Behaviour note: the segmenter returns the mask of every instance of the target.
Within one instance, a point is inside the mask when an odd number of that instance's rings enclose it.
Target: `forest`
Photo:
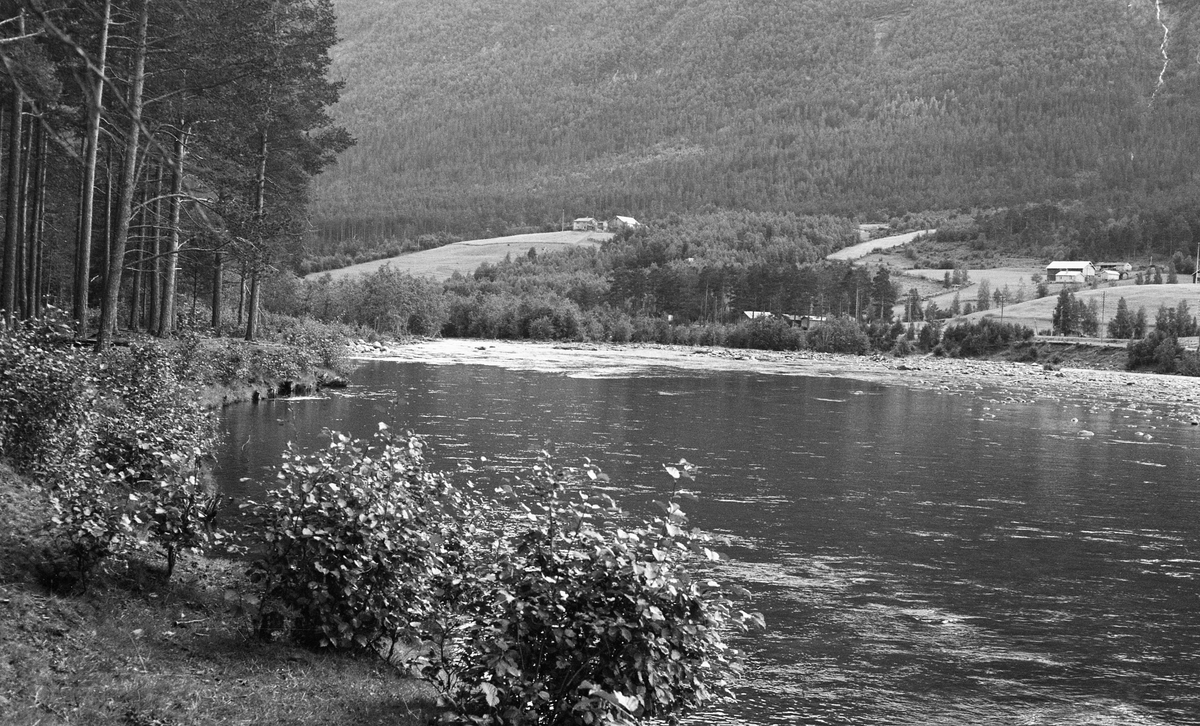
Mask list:
[[[1198,3],[1100,0],[970,2],[966,0],[772,0],[747,6],[725,0],[514,0],[449,3],[427,1],[337,0],[340,35],[331,69],[347,86],[332,114],[359,140],[318,183],[313,208],[320,236],[315,255],[344,244],[365,245],[441,232],[463,235],[554,229],[565,216],[629,214],[642,219],[726,209],[837,215],[877,221],[929,209],[974,210],[1051,204],[1094,228],[1123,218],[1138,238],[1102,243],[1136,250],[1162,225],[1141,226],[1140,215],[1195,218],[1200,152],[1193,135],[1200,122]]]
[[[340,86],[329,78],[329,51],[335,40],[334,10],[328,0],[31,0],[9,5],[0,21],[0,95],[0,166],[3,170],[4,239],[0,302],[6,321],[42,316],[51,305],[70,309],[76,336],[106,348],[121,327],[170,337],[179,322],[195,316],[201,293],[214,329],[240,327],[248,339],[256,337],[261,281],[279,269],[296,265],[308,224],[309,181],[352,141],[327,113]]]

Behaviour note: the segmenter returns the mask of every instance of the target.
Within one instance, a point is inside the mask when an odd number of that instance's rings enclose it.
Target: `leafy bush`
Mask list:
[[[456,544],[454,512],[466,502],[445,477],[431,473],[424,464],[422,440],[395,436],[382,424],[372,443],[333,433],[327,448],[308,458],[290,448],[279,474],[283,486],[271,491],[266,504],[250,504],[262,519],[267,551],[250,566],[251,580],[261,587],[260,633],[289,630],[296,639],[311,646],[369,649],[386,640],[394,643],[410,634],[410,623],[426,617],[440,572],[447,567]]]
[[[1008,323],[1003,324],[991,318],[983,318],[971,323],[965,323],[948,327],[942,335],[941,344],[946,354],[955,357],[973,357],[992,353],[1006,348],[1015,343],[1032,340],[1034,335],[1033,330],[1025,326]]]
[[[9,460],[18,471],[47,474],[86,456],[92,445],[94,430],[91,420],[96,394],[92,360],[88,354],[71,345],[69,323],[63,318],[52,316],[41,322],[32,321],[9,332],[0,334],[0,455]]]
[[[113,348],[100,357],[78,351],[69,343],[68,330],[54,320],[0,335],[0,452],[22,471],[38,473],[48,488],[52,527],[51,576],[59,585],[87,581],[88,572],[108,556],[154,542],[165,550],[170,575],[179,551],[198,547],[208,540],[215,495],[203,476],[216,435],[212,416],[201,410],[178,375],[192,366],[182,349],[170,350],[158,344],[135,343],[127,348]]]
[[[501,724],[629,724],[651,719],[674,719],[728,693],[728,677],[740,669],[740,654],[724,643],[727,630],[762,622],[761,616],[735,610],[732,591],[705,577],[700,562],[719,560],[704,534],[689,528],[677,501],[688,494],[678,488],[661,504],[665,514],[640,525],[618,509],[610,497],[589,493],[590,480],[607,479],[597,468],[557,469],[545,453],[528,477],[501,490],[516,501],[512,510],[486,506],[470,487],[458,488],[426,467],[421,438],[393,436],[383,425],[372,443],[333,434],[328,448],[308,459],[290,450],[268,504],[252,505],[263,517],[267,551],[250,569],[262,592],[259,627],[264,636],[285,630],[308,645],[363,650],[412,644],[409,667],[438,690],[444,709],[442,723]],[[674,481],[690,478],[693,467],[684,462],[666,469]]]
[[[870,343],[867,335],[855,320],[847,316],[841,316],[828,320],[816,328],[809,331],[807,339],[809,347],[818,352],[833,353],[846,353],[862,355],[869,351]]]
[[[491,544],[489,557],[477,560],[465,575],[471,583],[458,595],[460,604],[435,629],[419,671],[438,689],[448,708],[442,722],[490,724],[629,724],[651,719],[674,719],[729,693],[727,677],[740,670],[740,654],[724,644],[726,630],[762,622],[761,616],[735,610],[730,591],[696,570],[695,559],[717,560],[721,556],[707,548],[708,537],[689,529],[676,492],[661,504],[663,516],[634,527],[607,496],[595,496],[582,489],[578,471],[556,468],[545,453],[527,481],[505,490],[522,504],[526,523]],[[692,465],[683,462],[666,470],[677,480],[691,476]],[[601,479],[605,476],[590,465],[583,469],[589,479]]]

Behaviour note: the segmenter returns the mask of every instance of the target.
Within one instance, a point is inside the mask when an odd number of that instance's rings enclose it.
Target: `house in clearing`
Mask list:
[[[599,229],[599,223],[595,218],[589,217],[584,217],[573,220],[572,227],[572,231],[594,231]]]
[[[622,216],[618,215],[613,217],[608,223],[608,227],[610,231],[618,232],[624,229],[634,229],[642,226],[640,222],[634,218],[626,216]]]
[[[1046,282],[1051,283],[1084,283],[1095,279],[1097,273],[1094,265],[1089,261],[1053,261],[1046,268]]]

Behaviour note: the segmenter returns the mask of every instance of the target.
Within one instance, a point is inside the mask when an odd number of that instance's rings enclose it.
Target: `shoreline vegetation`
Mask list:
[[[0,518],[10,525],[0,537],[0,645],[8,657],[0,666],[0,706],[13,724],[113,723],[137,725],[263,723],[311,724],[332,722],[425,724],[437,713],[435,692],[382,660],[324,649],[312,650],[284,640],[264,643],[254,633],[254,588],[247,579],[243,560],[181,552],[174,574],[165,578],[162,563],[146,548],[98,567],[84,592],[57,590],[47,584],[45,559],[48,486],[36,476],[22,476],[7,465],[0,467]],[[182,392],[210,408],[248,398],[253,390],[275,389],[249,361],[257,354],[259,365],[304,340],[308,346],[334,345],[323,360],[342,375],[358,360],[393,360],[439,364],[484,365],[592,377],[742,371],[766,375],[828,377],[934,391],[945,395],[982,396],[999,405],[1040,400],[1061,401],[1063,405],[1108,406],[1116,410],[1157,405],[1175,426],[1200,423],[1200,397],[1187,377],[1119,371],[1127,351],[1119,348],[1099,357],[1093,348],[1056,346],[1057,364],[912,355],[904,357],[629,343],[578,343],[457,339],[429,339],[387,343],[345,339],[345,332],[299,326],[308,334],[282,334],[288,342],[250,346],[223,339],[184,340],[185,355],[228,370],[224,380],[184,386]],[[289,380],[317,380],[319,365],[301,371],[276,356],[274,366]]]
[[[488,712],[508,723],[530,709],[587,711],[601,724],[621,713],[639,718],[689,712],[728,692],[729,676],[740,668],[740,655],[722,642],[728,630],[761,624],[761,616],[732,608],[745,592],[688,576],[698,561],[717,558],[675,503],[692,468],[685,462],[664,469],[676,482],[665,515],[639,525],[601,496],[581,503],[573,494],[606,475],[589,464],[581,469],[540,462],[523,485],[506,487],[513,504],[532,505],[528,533],[476,527],[485,500],[425,467],[420,437],[383,434],[366,443],[333,436],[328,452],[297,452],[281,464],[280,478],[292,482],[249,510],[262,524],[238,535],[212,520],[221,503],[205,472],[215,435],[212,407],[259,387],[320,376],[322,359],[290,339],[270,346],[186,335],[170,343],[138,338],[97,355],[81,351],[53,320],[7,332],[0,348],[0,518],[11,526],[0,534],[0,631],[0,706],[12,724],[207,724],[428,723],[440,715],[459,720]],[[392,653],[462,630],[455,646],[419,649],[417,660],[392,661]],[[575,622],[561,620],[556,604],[566,591],[583,598]],[[347,370],[345,339],[339,339],[331,370]],[[546,655],[512,662],[533,641]],[[630,664],[613,660],[625,647]],[[528,574],[549,567],[545,579]]]

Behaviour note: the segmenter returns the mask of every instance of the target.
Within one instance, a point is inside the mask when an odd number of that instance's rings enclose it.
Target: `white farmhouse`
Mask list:
[[[1094,265],[1089,261],[1053,261],[1046,267],[1046,282],[1051,283],[1056,282],[1065,283],[1069,282],[1082,283],[1089,282],[1095,278],[1097,273]]]

